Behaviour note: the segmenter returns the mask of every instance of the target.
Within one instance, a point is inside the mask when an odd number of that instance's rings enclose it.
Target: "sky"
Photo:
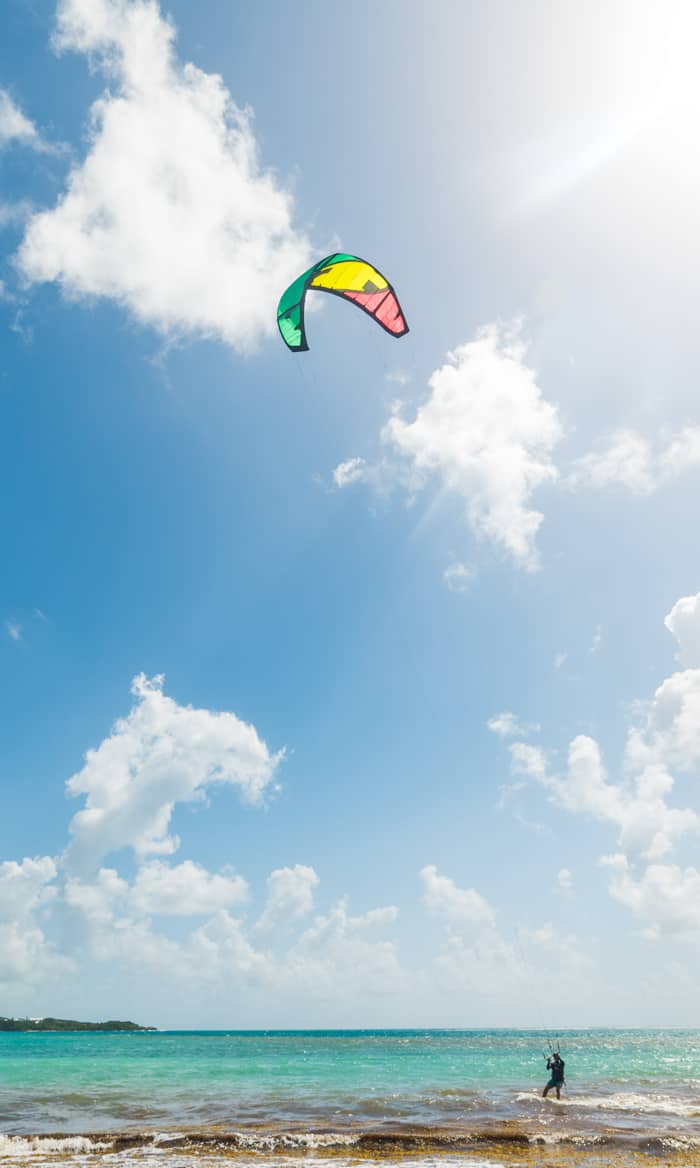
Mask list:
[[[279,0],[231,5],[219,0],[6,0],[0,49],[0,737],[0,1013],[126,1019],[163,1027],[686,1026],[696,1023],[694,974],[700,938],[700,550],[696,536],[700,458],[697,305],[700,299],[700,88],[693,58],[700,18],[693,3],[440,3],[306,0],[293,19]],[[307,266],[338,248],[372,260],[394,285],[411,331],[395,340],[347,303],[311,292],[307,306],[308,353],[287,352],[275,326],[278,297]]]

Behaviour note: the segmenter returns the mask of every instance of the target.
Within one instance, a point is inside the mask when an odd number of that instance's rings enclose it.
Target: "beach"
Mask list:
[[[399,1162],[407,1167],[474,1168],[478,1165],[571,1165],[631,1168],[639,1164],[700,1164],[700,1031],[570,1031],[548,1038],[531,1031],[417,1031],[165,1032],[142,1034],[2,1034],[0,1042],[0,1164],[57,1163],[76,1165],[159,1163],[168,1168],[213,1164],[339,1165]],[[549,1042],[559,1041],[568,1078],[561,1100],[541,1098]]]

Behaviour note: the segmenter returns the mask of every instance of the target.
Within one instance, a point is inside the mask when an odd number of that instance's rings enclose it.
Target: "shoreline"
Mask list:
[[[182,1126],[169,1132],[157,1127],[68,1133],[52,1131],[21,1134],[0,1134],[0,1164],[13,1154],[64,1155],[73,1152],[112,1156],[118,1153],[149,1153],[186,1152],[196,1156],[210,1154],[233,1155],[235,1159],[280,1161],[291,1154],[313,1161],[327,1160],[332,1163],[421,1161],[425,1156],[457,1162],[476,1153],[484,1161],[543,1165],[542,1154],[546,1152],[546,1164],[610,1164],[639,1162],[697,1166],[700,1153],[700,1137],[654,1132],[601,1132],[525,1130],[516,1120],[459,1129],[422,1125],[359,1130],[348,1126],[308,1128],[287,1125],[253,1126],[214,1125]]]

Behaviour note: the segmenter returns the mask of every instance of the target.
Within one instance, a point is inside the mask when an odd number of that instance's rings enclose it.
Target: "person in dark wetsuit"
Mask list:
[[[549,1090],[553,1088],[556,1090],[556,1096],[559,1100],[561,1088],[564,1083],[564,1060],[562,1060],[558,1051],[552,1053],[546,1064],[547,1069],[550,1071],[550,1078],[545,1087],[543,1093],[543,1097],[547,1097]]]

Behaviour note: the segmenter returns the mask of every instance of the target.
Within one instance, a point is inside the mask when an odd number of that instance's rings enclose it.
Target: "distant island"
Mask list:
[[[129,1021],[84,1022],[50,1017],[38,1018],[18,1018],[0,1017],[0,1032],[80,1031],[103,1032],[109,1031],[132,1032],[156,1031],[155,1027],[142,1026]]]

